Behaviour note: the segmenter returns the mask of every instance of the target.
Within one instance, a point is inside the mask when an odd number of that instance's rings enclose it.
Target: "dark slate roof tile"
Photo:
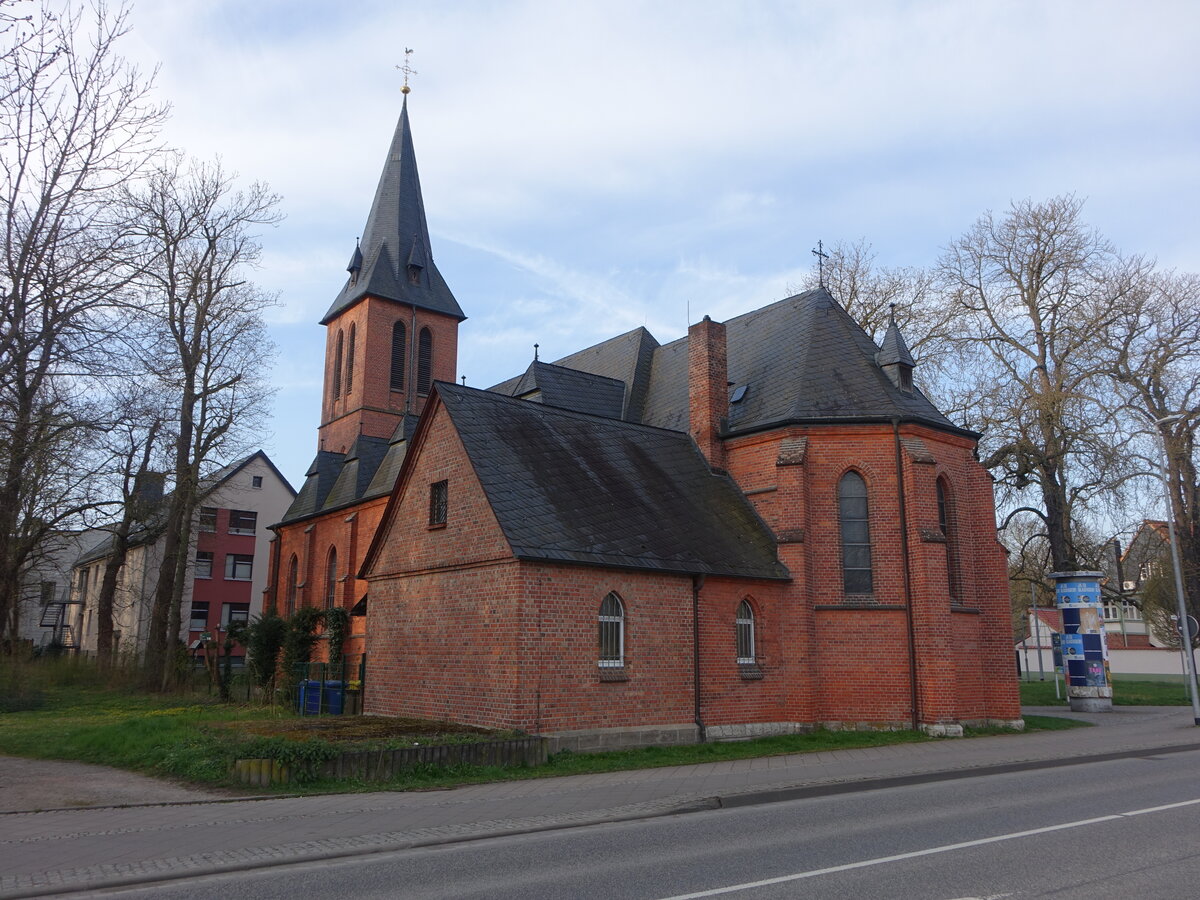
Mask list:
[[[550,407],[441,382],[437,388],[511,548],[518,557],[689,573],[777,579],[790,577],[777,558],[773,535],[729,477],[713,473],[688,435]]]
[[[460,320],[465,317],[453,294],[434,264],[407,108],[405,100],[360,243],[350,267],[363,266],[356,279],[352,274],[322,319],[323,325],[368,294],[450,315]],[[410,265],[420,267],[415,284],[407,275]]]

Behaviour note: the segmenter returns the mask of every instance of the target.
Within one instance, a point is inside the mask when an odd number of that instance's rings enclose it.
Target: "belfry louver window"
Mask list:
[[[428,328],[422,328],[419,337],[418,358],[417,391],[421,394],[426,394],[430,391],[431,381],[432,355],[432,334]]]
[[[404,323],[398,320],[393,326],[392,333],[390,376],[390,391],[403,391],[405,384],[406,346],[406,331]]]

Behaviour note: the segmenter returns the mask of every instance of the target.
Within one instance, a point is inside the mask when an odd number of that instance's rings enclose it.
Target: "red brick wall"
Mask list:
[[[457,320],[440,314],[369,296],[339,315],[328,324],[320,438],[322,449],[344,453],[360,433],[377,437],[390,437],[406,407],[418,415],[423,408],[427,396],[416,391],[416,341],[421,329],[429,327],[432,337],[432,380],[455,381],[457,369]],[[405,391],[390,391],[392,327],[398,319],[405,323],[409,361],[405,374]],[[353,384],[349,393],[345,392],[346,358],[351,323],[357,327]],[[331,397],[338,333],[343,335],[342,390],[338,398]]]

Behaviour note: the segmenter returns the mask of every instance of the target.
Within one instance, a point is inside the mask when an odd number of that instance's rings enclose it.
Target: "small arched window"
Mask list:
[[[432,357],[432,344],[433,340],[431,332],[428,328],[422,328],[419,335],[417,385],[417,391],[421,394],[426,394],[430,391],[431,381]]]
[[[335,350],[331,388],[331,395],[333,399],[337,399],[341,393],[342,366],[343,364],[343,332],[339,329],[335,343]]]
[[[869,594],[873,591],[867,486],[861,475],[852,471],[846,473],[839,482],[838,493],[844,588],[846,594]]]
[[[290,617],[295,613],[298,588],[298,558],[294,553],[290,559],[288,569],[286,588],[286,600],[285,613],[286,617]]]
[[[751,665],[756,662],[755,649],[755,630],[754,613],[748,601],[742,600],[737,609],[735,622],[737,663],[743,665]]]
[[[939,528],[944,538],[945,557],[948,586],[948,592],[951,602],[959,602],[959,597],[955,545],[956,536],[953,524],[952,508],[948,496],[948,491],[945,477],[939,477],[936,482],[936,493]]]
[[[337,566],[337,555],[335,547],[330,547],[327,559],[325,593],[325,608],[330,609],[334,607],[336,602]]]
[[[598,618],[599,632],[599,666],[604,667],[622,667],[624,662],[624,611],[622,602],[615,592],[611,592],[604,597],[601,604]]]
[[[390,369],[390,391],[403,391],[405,384],[406,346],[406,330],[403,321],[398,320],[393,324]]]
[[[354,364],[356,337],[356,326],[351,324],[348,335],[347,350],[345,364],[345,392],[348,396],[353,388]]]

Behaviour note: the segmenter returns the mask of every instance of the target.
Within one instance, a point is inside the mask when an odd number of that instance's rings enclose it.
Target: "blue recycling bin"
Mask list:
[[[301,715],[318,715],[321,710],[321,682],[313,680],[300,681],[298,686],[297,709]]]
[[[344,682],[339,680],[329,680],[324,682],[324,696],[323,711],[333,715],[342,715],[344,710]]]

